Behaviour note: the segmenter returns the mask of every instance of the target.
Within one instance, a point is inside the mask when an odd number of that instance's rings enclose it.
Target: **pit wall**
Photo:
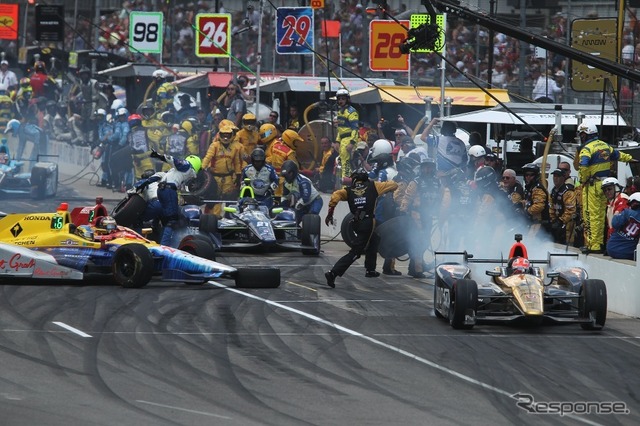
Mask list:
[[[579,261],[585,265],[590,277],[604,280],[607,286],[609,311],[633,317],[640,318],[640,267],[636,261],[615,260],[601,255],[586,255],[579,254]],[[90,148],[74,146],[65,143],[50,141],[48,153],[59,157],[50,160],[58,162],[61,173],[68,176],[82,175],[99,171],[100,161],[92,159]],[[323,194],[323,207],[321,212],[322,224],[322,236],[323,240],[335,239],[341,242],[340,225],[348,212],[348,206],[346,202],[340,202],[334,211],[335,225],[326,226],[323,221],[327,213],[330,194]],[[17,139],[9,137],[9,145],[13,154],[17,151]],[[565,246],[558,246],[558,251],[563,251]]]

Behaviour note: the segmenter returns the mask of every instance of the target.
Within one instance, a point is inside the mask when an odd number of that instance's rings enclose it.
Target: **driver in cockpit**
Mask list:
[[[513,260],[511,267],[511,275],[514,275],[531,273],[531,265],[529,261],[525,258],[521,257],[518,257]]]

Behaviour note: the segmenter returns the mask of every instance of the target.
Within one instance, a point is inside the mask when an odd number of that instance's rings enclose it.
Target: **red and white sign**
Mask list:
[[[195,54],[199,57],[229,57],[231,50],[231,14],[217,14],[201,13],[196,16],[196,24],[197,34],[195,40]]]
[[[400,46],[407,37],[407,32],[410,22],[406,20],[397,22],[392,20],[372,20],[370,26],[369,66],[372,71],[409,71],[409,54],[402,54],[400,51]]]

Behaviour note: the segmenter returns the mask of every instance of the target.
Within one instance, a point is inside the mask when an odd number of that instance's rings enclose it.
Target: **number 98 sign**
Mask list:
[[[129,40],[129,46],[134,52],[153,53],[161,54],[163,42],[163,14],[160,12],[130,12]]]
[[[407,31],[404,27],[409,28],[409,21],[404,20],[399,23],[392,20],[375,20],[370,22],[370,34],[369,63],[371,71],[409,71],[409,54],[402,54],[400,51],[400,46],[407,37]]]

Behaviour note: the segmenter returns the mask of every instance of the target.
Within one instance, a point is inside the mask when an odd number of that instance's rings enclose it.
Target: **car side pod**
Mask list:
[[[279,287],[281,279],[280,269],[276,267],[268,267],[264,268],[238,268],[235,274],[235,286],[239,288],[275,288]]]

